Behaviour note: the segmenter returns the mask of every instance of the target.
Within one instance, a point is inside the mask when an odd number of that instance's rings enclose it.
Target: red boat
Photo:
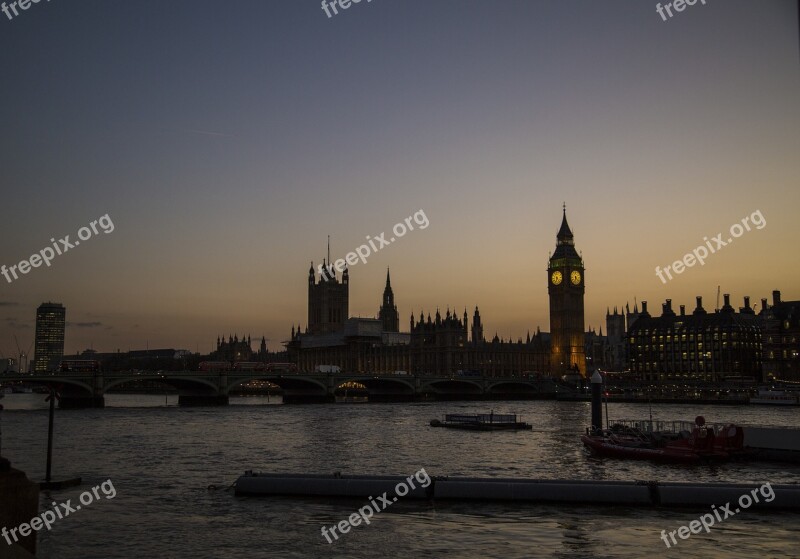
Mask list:
[[[724,460],[743,452],[743,428],[733,425],[727,425],[718,429],[713,426],[707,426],[703,417],[698,415],[691,431],[679,428],[671,430],[647,431],[625,424],[630,422],[615,423],[609,430],[597,430],[582,436],[581,440],[594,454],[625,459],[635,459],[690,463],[706,460]]]

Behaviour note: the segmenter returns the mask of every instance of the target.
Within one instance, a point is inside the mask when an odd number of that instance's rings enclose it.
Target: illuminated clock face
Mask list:
[[[570,277],[571,281],[573,285],[577,285],[580,284],[581,280],[581,275],[579,271],[572,271]]]
[[[559,271],[554,271],[551,276],[551,280],[554,285],[558,285],[561,284],[563,277],[561,272]]]

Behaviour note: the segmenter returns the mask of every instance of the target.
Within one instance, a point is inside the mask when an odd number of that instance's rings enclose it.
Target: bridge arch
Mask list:
[[[348,383],[357,383],[364,386],[369,401],[376,402],[387,401],[385,402],[408,401],[413,401],[416,397],[416,391],[413,381],[405,379],[389,376],[364,376],[355,375],[351,376],[345,376],[336,379],[336,383],[335,390],[339,390],[342,385]]]
[[[312,389],[317,388],[319,391],[327,393],[327,386],[325,383],[313,378],[300,376],[278,375],[264,374],[255,374],[244,376],[228,377],[228,383],[225,389],[227,393],[234,388],[249,381],[257,380],[266,381],[276,385],[282,389],[300,389],[307,388]]]
[[[62,394],[73,395],[83,397],[90,397],[94,395],[94,388],[91,384],[75,378],[55,376],[44,379],[22,379],[31,384],[48,385],[54,385],[61,389],[58,391]]]
[[[420,388],[420,392],[434,395],[438,398],[446,399],[458,395],[464,395],[474,398],[481,397],[484,393],[484,388],[481,382],[473,380],[452,378],[448,379],[437,379],[426,382]]]
[[[333,393],[323,380],[301,375],[276,375],[262,372],[245,375],[229,375],[227,384],[225,388],[226,394],[233,388],[251,380],[262,380],[277,385],[282,391],[282,398],[284,403],[321,403],[334,401]]]
[[[499,396],[506,398],[523,398],[533,396],[541,392],[537,384],[530,382],[510,380],[504,380],[489,384],[486,388],[486,393],[490,395]]]
[[[108,382],[103,389],[105,393],[117,386],[127,383],[139,381],[145,381],[159,383],[174,388],[180,392],[183,390],[197,390],[211,394],[216,394],[219,390],[217,385],[210,381],[202,378],[184,377],[141,376],[115,379]]]

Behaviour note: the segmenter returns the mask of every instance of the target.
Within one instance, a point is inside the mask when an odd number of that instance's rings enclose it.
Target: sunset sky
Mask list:
[[[795,0],[707,0],[663,21],[649,0],[378,0],[356,4],[328,19],[317,0],[52,1],[35,4],[11,20],[0,12],[0,180],[2,187],[0,265],[12,266],[107,214],[115,226],[9,283],[0,275],[0,352],[9,357],[33,341],[36,306],[51,299],[67,306],[66,352],[171,347],[210,352],[218,334],[266,336],[275,351],[295,324],[306,325],[308,267],[325,257],[328,234],[334,259],[343,256],[422,209],[430,222],[351,268],[350,316],[375,317],[389,266],[403,330],[412,312],[480,307],[487,336],[525,337],[526,331],[549,330],[546,266],[566,202],[568,218],[586,265],[586,326],[605,328],[605,308],[646,300],[657,313],[664,298],[693,308],[696,294],[713,310],[718,284],[740,307],[746,294],[756,302],[780,288],[785,299],[800,299],[800,48]],[[720,232],[727,242],[730,226],[759,210],[767,221],[664,285],[655,274]]]

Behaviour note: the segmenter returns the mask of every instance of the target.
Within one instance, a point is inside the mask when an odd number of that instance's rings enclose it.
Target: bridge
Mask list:
[[[179,396],[179,406],[201,406],[228,405],[230,392],[250,381],[266,381],[279,387],[282,393],[284,403],[317,403],[334,402],[336,394],[344,391],[343,385],[359,385],[358,393],[366,395],[371,402],[404,402],[434,400],[497,400],[554,398],[564,387],[548,377],[540,379],[512,377],[481,377],[365,374],[361,373],[303,373],[248,371],[179,371],[173,372],[57,372],[46,374],[21,374],[0,376],[0,381],[58,386],[61,397],[59,408],[105,407],[105,395],[116,387],[136,381],[149,381],[175,389]]]

